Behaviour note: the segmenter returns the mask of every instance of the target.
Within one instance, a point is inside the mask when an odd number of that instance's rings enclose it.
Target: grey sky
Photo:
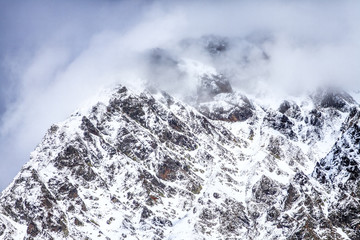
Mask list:
[[[183,38],[197,38],[206,34],[213,34],[241,38],[257,35],[264,35],[272,40],[264,46],[272,58],[267,64],[256,61],[237,72],[233,85],[239,87],[247,85],[254,86],[260,81],[275,85],[293,85],[299,82],[307,84],[332,82],[356,88],[360,88],[360,60],[359,1],[195,1],[47,1],[43,0],[25,1],[8,1],[0,0],[0,182],[0,189],[6,187],[24,163],[28,161],[29,155],[51,124],[62,121],[102,87],[117,83],[125,84],[135,88],[142,87],[143,82],[138,77],[144,77],[142,54],[152,48],[161,47],[187,57],[202,58],[198,52],[181,52],[176,45]],[[221,64],[233,69],[239,69],[234,63],[241,51],[241,46],[235,54],[228,56]]]

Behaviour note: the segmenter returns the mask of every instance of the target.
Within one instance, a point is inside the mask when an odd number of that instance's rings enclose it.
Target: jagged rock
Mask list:
[[[283,114],[287,116],[288,117],[296,119],[301,120],[301,112],[300,108],[296,103],[287,101],[285,100],[279,107],[278,111]]]
[[[279,184],[265,176],[262,176],[262,177],[255,185],[252,190],[253,192],[254,198],[255,198],[257,202],[262,202],[271,205],[273,204],[277,195],[279,194],[280,186]]]
[[[283,114],[279,114],[275,112],[269,112],[265,118],[264,119],[264,123],[268,126],[280,132],[288,137],[293,140],[297,140],[297,136],[293,129],[294,125],[294,122],[287,117],[287,116]]]
[[[350,239],[359,239],[360,233],[357,223],[359,219],[360,210],[360,206],[359,202],[360,194],[359,188],[360,184],[359,179],[360,172],[358,167],[360,162],[359,154],[360,142],[359,111],[356,109],[352,109],[343,127],[344,129],[344,134],[335,144],[329,154],[317,164],[312,175],[329,190],[337,201],[329,202],[329,210],[331,211],[329,218],[333,225],[343,228],[345,232],[347,232]]]
[[[147,239],[181,239],[186,230],[195,239],[345,239],[345,235],[352,239],[359,239],[359,199],[360,195],[359,170],[360,142],[359,111],[346,97],[346,106],[325,98],[324,102],[314,97],[304,105],[290,100],[283,102],[278,109],[264,107],[232,89],[228,81],[222,75],[208,75],[209,85],[199,91],[201,102],[196,102],[193,106],[180,102],[163,92],[145,92],[136,94],[122,86],[117,88],[104,100],[96,104],[83,114],[75,113],[67,121],[51,126],[45,137],[32,154],[30,162],[24,166],[14,181],[0,196],[0,236],[5,239],[65,239],[69,238],[106,239],[130,238]],[[315,165],[312,175],[306,174]]]
[[[320,89],[312,96],[316,105],[322,108],[333,108],[342,111],[348,111],[351,105],[356,103],[356,101],[347,93],[343,91],[336,89]]]
[[[217,95],[221,93],[232,93],[232,90],[233,91],[228,79],[226,79],[224,75],[221,74],[217,75],[202,75],[200,85],[197,90],[198,98],[198,102],[203,102],[211,100]]]
[[[229,121],[231,122],[244,121],[254,116],[254,107],[250,100],[246,96],[237,93],[233,93],[231,86],[228,80],[224,79],[222,75],[212,75],[203,77],[201,85],[198,89],[198,100],[199,108],[200,112],[209,118],[214,120]]]

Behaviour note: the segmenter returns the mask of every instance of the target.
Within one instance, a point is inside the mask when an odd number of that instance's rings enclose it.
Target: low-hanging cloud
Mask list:
[[[249,93],[255,93],[266,86],[288,89],[310,87],[322,84],[332,84],[359,89],[360,32],[358,27],[360,2],[353,1],[170,1],[54,1],[37,0],[25,2],[0,3],[0,29],[3,36],[0,42],[0,94],[0,111],[1,115],[0,136],[0,189],[5,187],[28,159],[29,153],[41,139],[48,127],[53,123],[63,120],[85,101],[97,93],[100,88],[120,83],[139,90],[151,84],[178,95],[196,90],[196,78],[182,75],[178,68],[172,69],[171,62],[178,66],[186,59],[197,60],[215,68],[230,77],[233,87]],[[220,56],[212,57],[201,47],[205,36],[223,36],[228,42],[230,50]],[[149,57],[157,47],[169,57],[149,71]]]

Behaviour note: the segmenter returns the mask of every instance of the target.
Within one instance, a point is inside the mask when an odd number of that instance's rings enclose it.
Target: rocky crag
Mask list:
[[[167,93],[153,89],[136,94],[122,85],[108,93],[106,98],[85,110],[78,111],[65,121],[52,126],[10,186],[3,191],[0,197],[0,238],[5,239],[292,239],[360,239],[360,185],[359,181],[360,145],[360,110],[351,96],[341,91],[321,89],[297,99],[285,99],[278,107],[268,107],[233,89],[225,76],[218,73],[211,72],[198,74],[200,82],[195,99],[190,103],[176,100]],[[229,46],[224,43],[217,47],[214,43],[206,45],[211,53],[216,56]]]

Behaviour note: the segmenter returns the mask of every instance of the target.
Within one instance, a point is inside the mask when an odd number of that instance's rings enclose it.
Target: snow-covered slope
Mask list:
[[[355,104],[347,95],[318,93],[308,97],[286,100],[276,109],[267,108],[233,90],[220,75],[206,75],[198,93],[200,97],[193,106],[180,102],[163,92],[144,92],[137,95],[121,85],[100,102],[88,109],[77,112],[64,122],[52,126],[42,141],[31,155],[31,159],[22,169],[13,182],[1,195],[0,236],[6,239],[32,238],[37,239],[212,239],[221,238],[260,239],[347,239],[357,239],[357,214],[348,208],[357,206],[358,197],[351,186],[356,186],[358,157],[357,132],[358,112],[350,107]],[[330,99],[344,104],[323,104]],[[339,204],[344,209],[348,209],[350,216],[339,208]],[[204,91],[211,92],[206,99],[203,95]],[[345,223],[342,218],[350,220]]]
[[[142,93],[135,93],[123,86],[119,86],[105,94],[94,104],[75,113],[65,121],[52,126],[10,186],[0,194],[0,238],[7,239],[265,239],[360,239],[359,224],[359,143],[360,139],[359,112],[356,102],[347,93],[332,89],[319,89],[310,93],[284,99],[276,105],[258,97],[252,97],[234,89],[226,75],[218,72],[215,68],[191,59],[175,59],[164,51],[159,49],[151,53],[150,63],[153,74],[148,76],[157,78],[165,65],[168,75],[186,82],[197,80],[199,84],[195,92],[189,88],[190,98],[181,101],[158,89],[168,79],[160,79]],[[202,39],[206,49],[213,58],[218,59],[229,47],[225,40],[210,37]],[[262,61],[267,61],[266,54],[260,50]],[[193,44],[189,40],[186,46]]]

